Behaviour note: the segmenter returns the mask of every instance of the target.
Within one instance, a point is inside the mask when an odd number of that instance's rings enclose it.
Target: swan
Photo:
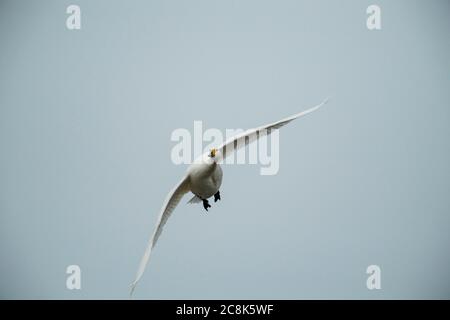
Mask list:
[[[221,200],[220,194],[219,190],[222,182],[223,172],[219,164],[234,151],[259,139],[265,133],[270,134],[271,130],[276,130],[294,120],[318,109],[323,105],[328,102],[328,98],[318,105],[304,111],[300,112],[278,121],[245,131],[229,139],[224,143],[216,148],[214,148],[198,157],[188,168],[184,176],[168,194],[161,208],[154,231],[149,241],[137,271],[135,279],[131,285],[130,297],[132,295],[138,282],[141,278],[148,262],[152,251],[162,232],[165,224],[185,194],[191,192],[194,196],[188,203],[197,203],[202,202],[206,212],[210,206],[208,199],[214,195],[214,202]]]

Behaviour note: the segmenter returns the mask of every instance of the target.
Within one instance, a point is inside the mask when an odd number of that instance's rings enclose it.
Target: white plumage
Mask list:
[[[255,141],[267,132],[269,135],[271,130],[275,130],[300,117],[316,110],[327,102],[327,99],[319,105],[276,122],[245,131],[228,140],[218,148],[204,154],[193,162],[188,168],[186,174],[167,196],[160,211],[155,229],[150,239],[141,261],[134,281],[131,286],[131,295],[142,276],[150,257],[151,252],[162,232],[164,226],[170,216],[184,195],[189,192],[193,192],[194,196],[188,203],[204,202],[205,210],[210,206],[205,203],[210,196],[217,195],[222,182],[222,170],[219,164],[234,151]]]

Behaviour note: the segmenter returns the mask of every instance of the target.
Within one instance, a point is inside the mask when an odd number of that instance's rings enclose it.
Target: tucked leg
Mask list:
[[[209,200],[203,199],[202,198],[203,204],[203,206],[206,211],[208,211],[208,208],[211,207],[211,206],[208,201]]]
[[[218,192],[214,195],[214,202],[218,202],[216,201],[221,200],[220,193],[220,191],[216,191]]]

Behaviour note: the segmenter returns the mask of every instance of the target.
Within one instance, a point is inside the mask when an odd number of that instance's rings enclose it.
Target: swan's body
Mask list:
[[[213,196],[218,192],[222,182],[222,178],[223,174],[222,170],[219,164],[212,158],[208,157],[207,159],[203,159],[190,165],[188,169],[187,174],[189,178],[190,184],[190,189],[192,193],[201,199],[207,199]]]
[[[131,286],[131,294],[132,294],[138,281],[142,277],[145,267],[149,260],[151,252],[158,239],[167,220],[184,195],[190,191],[195,195],[188,203],[203,202],[203,206],[207,211],[210,206],[207,199],[214,195],[214,201],[220,200],[220,195],[219,191],[222,181],[222,170],[219,164],[220,161],[225,159],[228,155],[239,148],[255,141],[266,131],[269,135],[271,130],[278,129],[295,119],[314,111],[327,102],[327,99],[324,102],[312,108],[276,122],[256,128],[248,130],[230,139],[216,149],[212,149],[208,154],[207,152],[193,162],[188,168],[186,174],[168,195],[164,202],[153,234],[151,237],[138,269],[135,280]]]

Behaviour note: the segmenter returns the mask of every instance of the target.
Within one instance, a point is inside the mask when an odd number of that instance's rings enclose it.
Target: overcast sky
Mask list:
[[[376,1],[381,9],[381,30],[366,29],[366,9],[372,1],[236,1],[213,0],[177,1],[7,1],[1,0],[0,13],[0,298],[127,298],[132,281],[165,196],[184,174],[186,166],[171,163],[172,132],[179,127],[193,131],[194,120],[201,120],[205,129],[253,128],[311,107],[331,96],[330,102],[319,110],[284,127],[280,132],[280,167],[277,175],[261,176],[259,165],[225,166],[221,200],[206,213],[201,205],[187,205],[188,197],[184,198],[167,224],[135,294],[136,298],[201,299],[400,298],[450,298],[450,211],[450,89],[449,1]],[[66,7],[73,3],[81,7],[81,30],[66,29]],[[66,289],[66,269],[70,264],[81,267],[81,290]],[[381,290],[366,289],[366,269],[370,264],[381,267]]]

